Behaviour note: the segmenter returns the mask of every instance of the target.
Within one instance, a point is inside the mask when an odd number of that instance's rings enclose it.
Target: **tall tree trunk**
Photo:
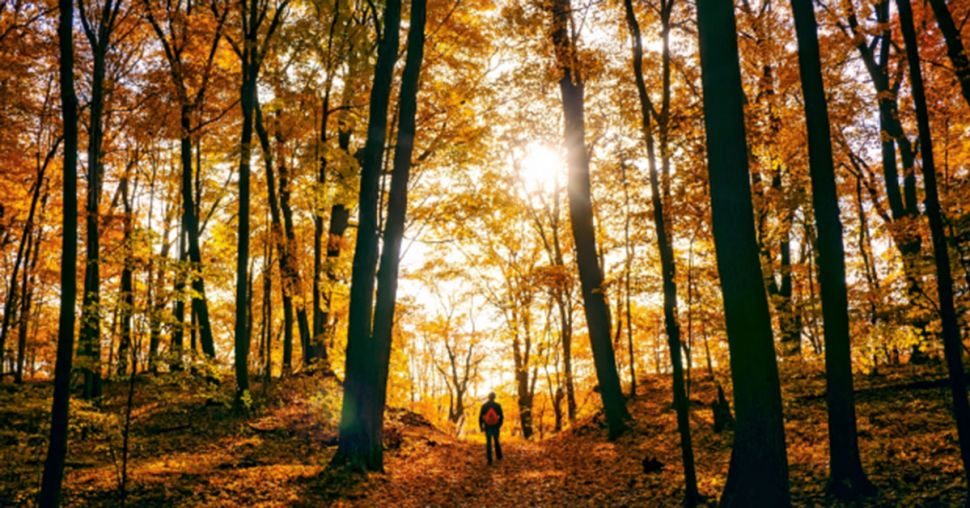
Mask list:
[[[698,0],[697,15],[702,74],[703,100],[709,169],[714,239],[723,297],[736,409],[735,437],[727,481],[721,500],[721,506],[786,506],[790,504],[787,464],[780,387],[771,328],[771,320],[762,275],[755,231],[744,121],[743,99],[733,2],[722,0]]]
[[[15,383],[23,383],[23,374],[26,357],[27,338],[33,297],[33,291],[36,281],[36,270],[39,259],[40,246],[43,239],[43,228],[38,226],[37,231],[28,247],[30,261],[25,267],[21,286],[23,294],[19,313],[17,354],[14,377]],[[46,205],[48,195],[46,190],[43,198],[42,210]]]
[[[185,307],[184,295],[188,253],[186,246],[186,235],[184,229],[179,229],[179,262],[174,281],[175,300],[173,314],[174,321],[169,354],[169,367],[171,371],[180,371],[183,367],[183,362]]]
[[[643,56],[641,32],[631,0],[624,0],[627,24],[633,40],[632,63],[641,110],[642,124],[641,134],[647,147],[649,179],[654,221],[661,264],[663,285],[664,319],[672,370],[673,398],[677,413],[678,430],[681,440],[681,447],[685,478],[685,505],[694,506],[699,500],[689,418],[689,401],[685,392],[683,366],[681,355],[681,336],[679,328],[675,262],[667,225],[661,186],[659,182],[651,123],[651,105],[643,74]],[[668,24],[673,2],[666,0],[661,3],[661,15],[665,28]],[[663,92],[665,98],[670,92],[666,88]]]
[[[633,40],[632,63],[641,109],[642,125],[642,134],[648,153],[649,179],[655,228],[660,256],[663,284],[664,319],[673,376],[672,382],[674,403],[676,408],[685,478],[685,504],[689,506],[696,504],[699,500],[689,421],[689,405],[684,384],[680,329],[678,321],[678,310],[675,261],[667,224],[661,187],[659,182],[651,123],[651,105],[643,74],[643,56],[641,32],[631,0],[624,0],[627,24]],[[666,31],[673,4],[671,0],[661,1],[661,17]],[[665,101],[670,89],[665,88],[663,92]]]
[[[87,192],[85,213],[86,235],[86,254],[82,300],[81,323],[77,356],[84,380],[82,395],[85,399],[101,397],[101,358],[100,248],[99,211],[102,176],[102,164],[103,118],[105,94],[104,85],[106,70],[108,35],[99,28],[99,37],[92,34],[91,29],[85,24],[85,30],[91,43],[93,56],[93,68],[88,135],[87,166]],[[105,9],[110,9],[110,0],[105,3]],[[102,28],[107,20],[102,17]]]
[[[59,21],[58,25],[60,90],[64,136],[62,202],[62,219],[63,223],[61,269],[61,287],[57,350],[54,373],[54,389],[51,413],[50,435],[38,503],[42,508],[55,507],[59,505],[67,448],[70,387],[70,378],[73,356],[76,294],[77,226],[77,156],[78,144],[77,113],[78,108],[74,84],[73,0],[59,0]]]
[[[570,423],[574,423],[576,418],[577,406],[575,394],[572,358],[573,318],[572,297],[573,281],[569,277],[556,287],[555,297],[560,319],[560,336],[563,359],[563,374],[567,407],[567,416]],[[565,271],[566,267],[563,255],[560,234],[560,197],[558,191],[553,198],[553,205],[552,216],[554,220],[551,229],[552,245],[551,262]]]
[[[388,0],[384,8],[383,23],[383,36],[379,39],[378,52],[369,104],[368,133],[362,162],[359,195],[359,214],[351,283],[343,402],[339,430],[339,442],[335,462],[346,463],[356,469],[380,469],[382,465],[382,442],[374,431],[379,425],[371,408],[378,403],[380,395],[376,385],[377,377],[375,358],[377,352],[371,336],[376,267],[378,255],[378,208],[379,187],[387,130],[387,113],[393,77],[393,72],[400,41],[401,0]]]
[[[947,53],[961,87],[962,93],[969,106],[970,104],[970,63],[959,29],[955,23],[945,0],[929,0],[940,31],[944,37],[947,47]]]
[[[383,245],[378,273],[373,336],[376,353],[376,378],[378,395],[375,406],[369,409],[374,413],[374,429],[377,443],[382,443],[383,417],[387,396],[387,383],[389,371],[401,250],[407,215],[407,197],[416,128],[417,97],[424,50],[426,15],[426,0],[412,0],[407,42],[407,55],[403,71],[399,95],[399,115],[397,137],[393,158],[393,169],[388,197],[387,218],[384,226]],[[378,448],[382,450],[382,444]]]
[[[38,167],[37,178],[31,190],[31,200],[27,216],[12,269],[3,312],[3,319],[0,325],[0,382],[2,378],[7,334],[12,322],[13,315],[16,311],[17,301],[17,296],[21,291],[18,287],[19,270],[28,263],[29,255],[26,255],[26,249],[31,240],[31,235],[35,225],[37,210],[45,180],[45,174],[50,162],[56,154],[59,143],[56,143],[47,154],[42,164]]]
[[[129,351],[132,346],[132,321],[134,310],[133,272],[134,265],[133,252],[133,222],[132,197],[130,193],[130,176],[126,173],[120,183],[124,211],[123,218],[123,245],[124,257],[120,283],[121,309],[121,335],[119,347],[117,372],[119,377],[123,377],[127,373]]]
[[[822,77],[816,24],[812,0],[791,0],[798,44],[798,52],[809,148],[809,156],[813,206],[818,233],[817,244],[818,254],[817,258],[823,316],[826,372],[830,469],[829,488],[837,497],[852,498],[871,493],[874,489],[863,471],[859,454],[853,387],[847,291],[845,277],[845,256],[833,159],[827,105]]]
[[[262,150],[266,173],[266,179],[271,223],[270,227],[272,236],[279,254],[278,261],[281,280],[281,295],[284,319],[283,326],[283,344],[282,375],[289,375],[292,371],[293,329],[293,285],[290,277],[288,245],[284,238],[279,202],[276,190],[276,177],[274,169],[274,158],[272,152],[269,135],[265,127],[260,104],[255,105],[255,127]]]
[[[624,244],[625,256],[623,280],[624,288],[624,297],[623,304],[626,316],[626,325],[630,382],[630,397],[636,397],[636,378],[632,315],[632,290],[631,286],[632,272],[632,265],[634,250],[630,235],[632,216],[630,208],[630,195],[626,164],[621,164],[622,181],[624,197]]]
[[[270,382],[272,374],[272,349],[273,327],[272,288],[272,249],[270,245],[269,238],[267,237],[264,250],[263,287],[262,303],[263,309],[263,333],[264,337],[262,354],[263,356],[263,381],[266,386]]]
[[[245,37],[245,49],[242,55],[243,80],[241,88],[241,106],[243,119],[240,143],[239,184],[238,244],[236,270],[235,319],[235,369],[237,390],[236,395],[237,407],[243,404],[249,389],[248,362],[250,343],[250,330],[248,326],[247,303],[248,296],[247,275],[249,261],[250,209],[250,162],[251,158],[254,110],[257,102],[257,54],[256,33],[257,12],[253,11],[243,18]],[[250,26],[245,26],[248,20]]]
[[[279,159],[279,179],[280,205],[283,221],[285,249],[284,254],[286,282],[283,287],[292,296],[296,297],[294,304],[297,320],[297,324],[300,336],[303,360],[303,366],[308,367],[313,359],[324,356],[326,352],[320,352],[313,350],[306,306],[302,303],[304,294],[302,280],[295,254],[297,251],[295,231],[290,203],[289,171],[282,154],[282,149]],[[282,147],[283,141],[281,134],[277,130],[277,140]]]
[[[183,213],[182,218],[183,230],[188,243],[187,255],[190,265],[188,272],[192,288],[191,307],[198,324],[197,328],[203,353],[211,359],[215,358],[214,340],[211,327],[202,269],[202,264],[200,244],[199,218],[196,212],[197,203],[193,195],[193,182],[191,129],[191,106],[183,105],[181,109],[181,121],[180,157],[182,168],[181,193]]]
[[[853,36],[857,38],[856,46],[866,67],[877,94],[879,113],[880,132],[886,133],[881,142],[884,181],[886,185],[886,193],[892,215],[891,236],[903,260],[904,273],[907,284],[907,298],[912,309],[923,309],[921,302],[922,288],[920,264],[921,238],[916,227],[919,215],[915,176],[915,151],[901,124],[898,105],[897,90],[893,88],[888,75],[891,34],[889,0],[880,0],[875,6],[877,20],[884,27],[880,35],[879,55],[874,54],[873,48],[867,43],[854,13],[850,14],[848,20]],[[915,312],[911,323],[921,334],[925,334],[927,323],[925,312]],[[898,146],[903,169],[903,189],[900,189],[895,150],[894,146]],[[923,357],[918,344],[913,347],[913,361]]]
[[[626,421],[629,417],[620,385],[613,348],[610,338],[610,314],[603,290],[603,277],[597,254],[589,176],[589,160],[585,142],[584,95],[583,82],[576,62],[575,45],[569,31],[569,23],[572,13],[570,0],[553,0],[551,5],[552,39],[561,76],[559,82],[564,113],[564,134],[569,170],[568,190],[569,208],[588,329],[602,401],[611,439],[617,437],[627,429]]]
[[[896,0],[899,11],[900,24],[904,39],[919,133],[925,200],[925,210],[930,226],[936,268],[940,318],[942,323],[945,358],[949,374],[953,411],[956,422],[968,496],[967,500],[970,504],[970,405],[967,398],[967,390],[962,359],[963,346],[955,308],[952,274],[942,212],[938,194],[929,116],[920,66],[919,53],[910,0]]]

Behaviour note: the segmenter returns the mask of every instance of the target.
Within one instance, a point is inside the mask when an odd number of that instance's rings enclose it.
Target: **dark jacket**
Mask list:
[[[499,416],[499,420],[496,426],[488,426],[491,428],[500,428],[504,421],[504,415],[501,406],[497,403],[493,401],[489,401],[482,405],[479,417],[479,423],[480,429],[484,430],[486,428],[485,419],[485,414],[488,412],[489,408],[494,408]]]

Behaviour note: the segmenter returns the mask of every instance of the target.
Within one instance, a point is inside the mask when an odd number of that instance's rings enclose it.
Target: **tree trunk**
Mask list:
[[[248,326],[247,305],[248,294],[247,281],[247,273],[249,261],[250,209],[250,160],[251,156],[254,112],[257,100],[256,28],[245,28],[246,48],[242,56],[243,80],[241,91],[241,105],[243,121],[240,142],[239,184],[238,246],[236,270],[235,319],[235,369],[237,389],[236,396],[237,407],[243,404],[249,389],[248,360],[250,345],[250,330]],[[257,18],[257,12],[249,12],[249,18]]]
[[[699,502],[697,483],[689,420],[689,402],[685,393],[678,310],[676,279],[676,269],[671,242],[668,233],[662,190],[659,182],[651,123],[651,105],[643,74],[643,56],[641,32],[631,0],[624,0],[627,24],[633,40],[632,63],[641,110],[642,124],[642,135],[647,148],[650,186],[654,221],[661,264],[663,287],[664,319],[672,370],[673,398],[677,413],[678,430],[681,440],[681,447],[685,478],[685,505],[692,506]],[[661,16],[665,29],[668,24],[673,2],[668,0],[661,3]],[[665,97],[670,93],[668,88],[663,91]]]
[[[551,9],[553,27],[552,39],[561,76],[559,82],[564,113],[564,138],[569,169],[568,192],[570,216],[576,248],[576,255],[591,345],[602,401],[611,439],[616,438],[627,429],[626,421],[629,417],[620,385],[613,348],[610,338],[610,314],[603,290],[603,277],[597,254],[590,186],[588,154],[585,143],[584,96],[583,84],[575,58],[575,45],[569,34],[569,22],[571,14],[570,0],[554,0]]]
[[[298,302],[303,302],[303,285],[295,255],[297,251],[296,239],[290,203],[289,171],[282,156],[282,151],[279,160],[280,208],[282,212],[285,248],[282,258],[285,263],[285,270],[286,280],[282,288],[290,294],[291,298],[296,297]],[[294,302],[301,345],[304,366],[308,367],[314,358],[325,358],[325,352],[314,348],[311,344],[311,337],[307,312],[304,304]],[[277,131],[277,140],[282,145],[283,139]]]
[[[911,7],[909,0],[897,0],[900,23],[904,39],[919,133],[926,214],[930,225],[936,269],[940,317],[942,324],[945,357],[950,379],[951,394],[967,488],[970,492],[970,405],[967,398],[967,389],[962,360],[963,345],[955,308],[952,274],[942,213],[937,187],[929,116],[921,71],[917,41]]]
[[[854,35],[861,37],[855,45],[862,56],[877,95],[879,110],[880,132],[887,133],[882,138],[883,175],[886,186],[886,193],[892,215],[892,226],[890,232],[896,247],[903,259],[905,277],[907,282],[907,298],[912,309],[923,309],[920,300],[922,294],[920,262],[921,239],[915,226],[919,216],[915,176],[915,151],[900,122],[897,94],[891,85],[888,73],[891,30],[889,8],[889,0],[881,0],[875,6],[877,20],[885,27],[880,35],[879,55],[875,55],[865,40],[854,14],[850,15],[848,21]],[[915,312],[911,324],[923,335],[927,325],[925,312]],[[898,145],[903,167],[903,190],[900,189],[894,145]],[[913,349],[913,360],[923,357],[917,344]]]
[[[85,213],[86,235],[86,254],[82,300],[82,315],[77,356],[84,380],[82,395],[85,400],[100,397],[102,390],[100,348],[101,332],[100,273],[100,246],[99,213],[102,172],[103,113],[104,109],[104,83],[106,70],[107,36],[102,36],[101,40],[93,38],[89,33],[93,56],[93,69],[90,105],[90,122],[88,132],[87,171],[87,193]]]
[[[947,47],[947,53],[961,87],[962,93],[969,106],[970,104],[970,63],[961,36],[960,31],[953,19],[945,0],[929,0],[938,24],[941,33],[944,37]]]
[[[55,507],[59,504],[67,447],[70,387],[70,378],[73,356],[76,294],[77,226],[77,157],[78,143],[77,112],[78,108],[74,85],[73,0],[59,0],[59,13],[58,36],[60,53],[59,66],[61,104],[64,136],[62,202],[62,219],[63,225],[61,269],[61,287],[57,350],[54,373],[54,389],[51,413],[50,435],[38,503],[42,508]]]
[[[281,295],[284,319],[283,330],[284,337],[283,343],[282,376],[292,373],[293,322],[292,281],[290,275],[288,255],[288,244],[284,239],[284,235],[279,204],[276,191],[276,178],[274,168],[274,159],[271,148],[269,136],[264,124],[261,106],[257,103],[254,109],[255,117],[255,127],[262,150],[266,173],[266,180],[271,220],[271,235],[274,239],[276,245],[281,281]]]
[[[190,263],[188,275],[193,292],[191,301],[192,311],[198,322],[198,331],[203,352],[211,359],[215,357],[214,341],[211,328],[204,282],[202,274],[202,265],[199,234],[199,218],[196,212],[196,205],[193,193],[192,147],[191,142],[191,107],[183,105],[181,109],[181,121],[180,157],[182,168],[181,193],[183,213],[182,217],[183,231],[187,239],[188,248],[186,253]],[[183,311],[182,315],[184,318],[184,303],[182,303]]]
[[[388,197],[387,218],[384,226],[383,245],[378,273],[373,336],[374,345],[376,349],[377,396],[373,407],[376,442],[382,443],[382,431],[391,353],[397,287],[403,237],[406,224],[408,188],[416,129],[417,96],[424,49],[426,16],[426,0],[412,0],[407,45],[407,55],[403,71],[399,95],[399,114],[397,140],[393,156],[393,169]]]
[[[124,257],[120,283],[121,303],[121,335],[118,354],[117,372],[119,377],[123,377],[127,372],[129,352],[132,346],[132,321],[134,310],[133,272],[134,265],[133,252],[133,221],[132,198],[129,194],[130,178],[126,173],[120,183],[124,210],[123,221],[123,245]]]
[[[771,320],[762,275],[755,231],[744,121],[743,99],[733,2],[722,0],[698,0],[697,13],[712,210],[714,240],[722,289],[737,417],[733,449],[727,481],[721,500],[721,506],[788,506],[790,502],[780,387],[771,328]]]
[[[809,156],[813,206],[818,234],[817,242],[818,254],[817,259],[822,306],[826,372],[830,469],[829,488],[837,497],[852,498],[871,493],[874,489],[863,470],[858,447],[852,371],[847,290],[845,278],[845,256],[833,159],[827,106],[822,77],[816,24],[812,0],[791,0],[797,36],[799,61],[809,148]]]
[[[37,207],[40,200],[45,178],[46,169],[56,153],[58,144],[55,144],[49,152],[38,169],[36,181],[33,185],[30,204],[27,217],[18,247],[18,251],[12,269],[3,312],[3,319],[0,325],[0,381],[2,381],[7,332],[12,324],[12,317],[16,311],[17,295],[22,292],[18,287],[19,271],[23,265],[25,270],[30,256],[25,252],[31,241],[31,235],[36,221]]]
[[[43,237],[43,229],[38,226],[36,234],[28,247],[29,255],[29,264],[25,266],[22,282],[23,293],[19,315],[18,334],[18,343],[14,381],[19,384],[23,382],[24,365],[26,358],[28,327],[31,315],[31,309],[33,297],[33,290],[36,283],[36,269],[38,264],[40,248]],[[42,207],[46,208],[48,194],[45,190]]]
[[[350,296],[343,404],[339,429],[339,442],[335,462],[346,463],[354,469],[373,470],[382,468],[382,442],[375,430],[379,425],[371,408],[378,403],[377,377],[375,358],[375,345],[371,339],[371,333],[376,267],[378,252],[378,201],[380,176],[387,133],[387,114],[395,61],[398,52],[401,15],[401,0],[388,0],[384,8],[383,23],[384,32],[378,43],[378,53],[369,105],[368,133],[363,155],[359,193],[359,212],[356,245],[354,255]]]

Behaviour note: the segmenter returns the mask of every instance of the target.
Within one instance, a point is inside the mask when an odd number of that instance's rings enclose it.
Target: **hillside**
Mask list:
[[[231,386],[212,388],[185,375],[138,379],[133,406],[127,504],[147,506],[315,506],[334,504],[338,506],[555,505],[583,506],[604,505],[649,506],[679,504],[682,492],[679,444],[667,377],[646,377],[630,407],[635,420],[633,430],[614,443],[607,441],[600,419],[593,417],[552,438],[537,442],[506,441],[505,460],[486,467],[481,442],[457,440],[432,427],[423,417],[400,409],[388,410],[386,472],[363,479],[325,469],[332,454],[338,403],[334,382],[306,376],[293,377],[256,396],[250,416],[237,416],[228,405]],[[902,367],[858,379],[858,412],[863,462],[880,491],[864,506],[960,504],[963,491],[957,444],[938,367]],[[105,405],[99,410],[75,401],[65,491],[67,506],[118,506],[126,383],[109,385]],[[5,459],[0,467],[0,499],[4,505],[28,504],[38,485],[44,452],[50,385],[31,382],[21,387],[6,385],[0,393],[0,441]],[[798,505],[833,505],[824,492],[826,453],[823,392],[824,382],[817,373],[790,372],[785,375],[786,425],[793,497]],[[715,393],[711,382],[695,382],[691,393],[694,440],[701,493],[715,497],[723,486],[731,444],[730,432],[713,433],[708,403]],[[659,472],[644,472],[643,460],[656,459],[662,464]]]

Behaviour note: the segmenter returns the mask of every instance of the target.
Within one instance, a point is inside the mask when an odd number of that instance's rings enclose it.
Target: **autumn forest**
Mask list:
[[[970,0],[0,0],[0,506],[960,506],[970,502],[970,414],[965,367],[970,351]]]

